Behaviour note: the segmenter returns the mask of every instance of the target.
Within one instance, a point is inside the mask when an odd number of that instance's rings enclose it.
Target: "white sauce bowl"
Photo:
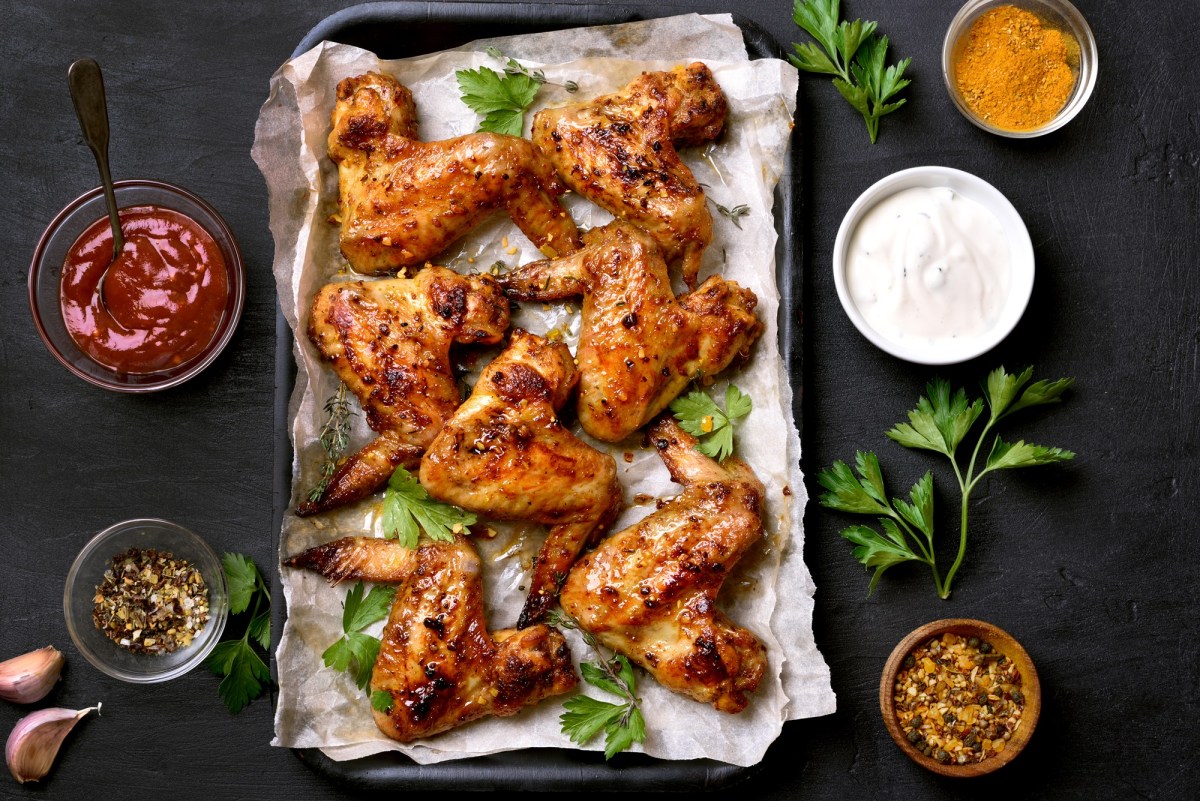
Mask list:
[[[900,171],[881,179],[860,195],[847,212],[838,231],[833,253],[833,270],[837,294],[851,322],[873,344],[891,355],[914,363],[936,365],[965,362],[991,350],[1011,332],[1023,314],[1031,295],[1034,278],[1034,252],[1028,232],[1018,212],[1003,194],[990,184],[976,176],[956,169],[938,166],[923,166]],[[923,342],[910,339],[902,341],[882,333],[871,326],[857,306],[848,287],[847,274],[850,247],[857,228],[867,213],[881,201],[901,191],[919,187],[948,187],[961,196],[978,204],[991,213],[1001,225],[1011,258],[1008,293],[995,323],[980,335],[965,339]]]

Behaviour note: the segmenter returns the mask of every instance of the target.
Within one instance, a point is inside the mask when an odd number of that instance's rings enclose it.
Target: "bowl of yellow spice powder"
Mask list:
[[[1094,37],[1083,15],[1067,0],[969,0],[952,20],[943,45],[943,73],[950,96],[962,114],[982,129],[1005,137],[1024,138],[1044,135],[1065,125],[1083,108],[1090,96],[1097,80],[1098,56]]]

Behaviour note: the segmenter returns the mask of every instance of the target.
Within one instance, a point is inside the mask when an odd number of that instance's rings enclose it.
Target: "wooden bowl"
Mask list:
[[[1034,664],[1025,649],[1007,632],[989,623],[970,619],[942,619],[921,626],[902,639],[892,652],[884,667],[880,683],[880,706],[885,726],[895,742],[906,755],[919,765],[940,775],[967,778],[991,773],[1012,761],[1024,748],[1033,734],[1041,710],[1041,688]],[[1007,742],[1004,750],[981,761],[962,764],[940,762],[917,749],[908,739],[896,711],[894,688],[905,659],[917,646],[947,633],[977,638],[990,644],[995,651],[1003,655],[1017,667],[1022,679],[1021,690],[1025,700],[1020,725]]]

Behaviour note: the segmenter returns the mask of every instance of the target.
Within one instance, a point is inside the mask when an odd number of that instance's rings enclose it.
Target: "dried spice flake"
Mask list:
[[[169,653],[189,645],[203,629],[209,619],[209,592],[201,572],[187,561],[153,549],[131,548],[112,558],[112,564],[97,587],[94,599],[93,621],[97,628],[119,645],[132,652],[155,655]]]
[[[944,764],[963,764],[979,762],[1002,752],[1021,724],[1025,701],[1021,688],[1022,678],[1016,666],[988,642],[947,633],[920,645],[904,659],[894,687],[894,699],[898,719],[909,742],[926,755]]]

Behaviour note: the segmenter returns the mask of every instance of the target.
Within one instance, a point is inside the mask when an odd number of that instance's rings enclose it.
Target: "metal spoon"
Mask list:
[[[91,58],[77,60],[69,66],[68,77],[71,97],[86,142],[93,153],[100,171],[113,234],[113,262],[122,253],[124,242],[117,205],[108,163],[109,126],[102,74],[97,62]]]

